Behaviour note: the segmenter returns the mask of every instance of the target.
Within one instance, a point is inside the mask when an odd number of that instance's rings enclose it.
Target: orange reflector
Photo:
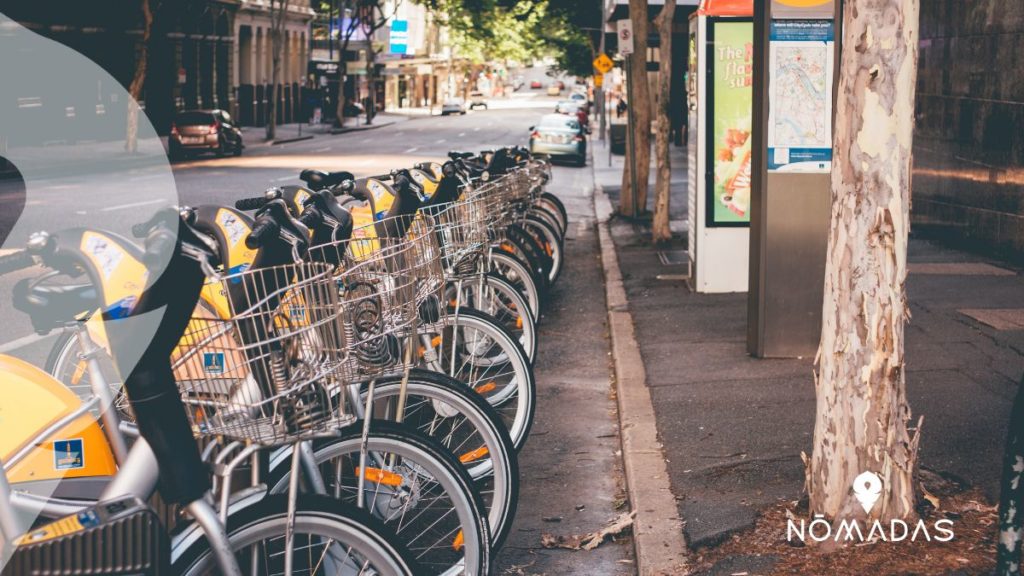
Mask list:
[[[396,487],[402,485],[402,477],[398,474],[390,472],[377,468],[367,468],[365,478],[370,481],[379,484],[383,484],[389,486]],[[356,467],[356,475],[359,475],[360,468]]]
[[[459,456],[459,461],[462,463],[466,463],[474,461],[484,457],[489,454],[488,448],[486,446],[482,446],[472,451],[471,451]]]
[[[497,388],[496,384],[492,381],[475,387],[475,391],[480,394],[485,394],[492,391]]]
[[[437,347],[441,345],[442,341],[442,337],[439,335],[432,338],[431,343],[432,347]]]
[[[517,307],[515,303],[510,303],[512,302],[508,303],[508,307],[513,310],[517,310]]]
[[[502,243],[500,246],[502,250],[510,253],[514,253],[515,252],[515,248],[512,244],[506,243]]]
[[[458,305],[459,303],[457,299],[452,299],[449,301],[449,305],[453,307],[459,306]]]
[[[553,252],[553,250],[550,243],[545,243],[545,250],[548,256],[552,256]]]
[[[516,325],[517,329],[522,329],[523,327],[523,320],[521,316],[517,316],[516,321]]]
[[[424,347],[420,346],[418,350],[418,354],[421,359],[425,354],[426,350]]]
[[[87,367],[87,362],[83,360],[76,364],[74,372],[71,378],[71,385],[78,385],[86,371]]]
[[[463,548],[464,544],[464,535],[462,530],[459,530],[453,542],[452,546],[454,550],[458,552]]]

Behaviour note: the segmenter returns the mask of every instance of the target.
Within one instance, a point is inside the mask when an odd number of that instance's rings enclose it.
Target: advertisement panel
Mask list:
[[[772,18],[777,19],[807,19],[812,18],[829,19],[833,18],[835,8],[835,4],[834,0],[772,0],[771,11]]]
[[[708,196],[706,204],[707,226],[749,226],[750,215],[752,98],[753,50],[753,23],[748,19],[708,19],[708,76],[711,80],[708,85],[707,99],[709,104],[707,112],[708,140],[710,144],[706,189]]]
[[[767,144],[768,152],[767,165],[768,171],[827,173],[831,170],[832,148],[832,93],[834,58],[834,28],[831,20],[784,20],[771,22],[770,32],[768,97],[769,105]]]

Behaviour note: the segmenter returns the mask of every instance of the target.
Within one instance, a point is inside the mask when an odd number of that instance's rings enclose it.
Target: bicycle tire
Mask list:
[[[426,574],[454,575],[464,568],[466,574],[487,574],[492,547],[488,519],[483,512],[485,508],[465,467],[445,448],[429,437],[400,424],[384,420],[372,420],[367,446],[368,452],[382,454],[385,460],[397,455],[402,465],[380,473],[382,477],[389,472],[400,478],[401,486],[390,486],[391,479],[374,482],[368,479],[365,487],[375,487],[365,503],[374,518],[384,523],[411,552]],[[356,503],[359,459],[363,421],[340,430],[339,436],[315,441],[313,449],[317,464],[321,466],[329,496],[354,508]],[[267,484],[272,494],[287,492],[290,475],[290,457],[285,457],[285,465],[271,466]],[[442,524],[440,538],[432,531],[451,513],[431,514],[430,506],[445,497],[449,499],[458,521]],[[330,461],[348,456],[348,465],[331,470]],[[413,525],[413,521],[424,517],[427,532],[416,533],[423,525]],[[343,480],[330,477],[330,473],[348,469]],[[425,478],[432,480],[440,490],[429,490]],[[462,537],[461,550],[452,543]],[[385,466],[378,462],[374,468],[381,471]],[[410,502],[424,505],[407,508]]]
[[[517,511],[520,490],[518,456],[514,445],[500,416],[485,399],[462,383],[442,373],[413,368],[409,375],[404,422],[433,438],[450,450],[466,467],[467,471],[476,483],[487,510],[492,543],[495,549],[500,548],[508,535]],[[471,460],[472,452],[456,444],[460,437],[455,434],[454,426],[463,426],[453,422],[451,427],[436,425],[429,412],[439,406],[435,402],[443,402],[443,409],[456,410],[474,429],[487,453],[485,458]],[[381,402],[398,396],[401,386],[402,374],[394,374],[377,379],[375,387],[376,402]],[[364,403],[368,384],[364,384],[362,394]],[[463,433],[462,438],[472,435]]]
[[[545,191],[541,193],[540,202],[545,205],[553,206],[555,210],[558,214],[562,223],[564,229],[568,229],[569,219],[565,205],[559,197],[553,193]]]
[[[529,235],[532,229],[537,236],[536,239],[541,242],[544,247],[545,251],[550,250],[549,256],[551,259],[552,265],[549,271],[548,282],[549,286],[554,284],[560,275],[564,261],[564,243],[550,224],[544,220],[533,215],[527,215],[527,219],[522,225]]]
[[[514,286],[527,301],[535,320],[539,322],[543,303],[543,296],[540,289],[534,280],[529,270],[515,255],[499,250],[493,250],[490,255],[488,266],[490,271],[498,273]]]
[[[507,427],[514,446],[520,450],[528,437],[536,407],[536,384],[532,367],[521,347],[515,340],[498,322],[479,311],[468,309],[460,311],[458,315],[449,314],[438,324],[423,326],[423,334],[444,335],[438,345],[442,352],[441,358],[435,365],[426,367],[446,374],[464,383],[481,394],[497,411]],[[484,357],[478,349],[469,353],[461,352],[468,360],[457,364],[453,374],[451,366],[451,357],[444,354],[444,350],[450,350],[454,335],[469,330],[473,330],[473,346],[486,339],[494,343],[500,351],[494,356]],[[510,370],[505,372],[477,371],[479,367],[489,368],[509,364]],[[503,385],[496,384],[499,377],[508,378]],[[465,345],[466,338],[460,334],[456,344],[460,341]]]
[[[461,306],[481,311],[494,316],[508,330],[515,336],[532,364],[536,360],[537,342],[536,321],[530,309],[529,302],[517,288],[499,273],[493,271],[485,273],[482,278],[464,278],[463,291],[469,291],[469,297],[457,299]],[[451,306],[455,301],[456,283],[449,281],[446,291],[446,298]],[[475,296],[479,291],[475,284],[482,281],[483,285],[485,302],[480,302]]]
[[[362,557],[376,561],[375,568],[379,573],[400,576],[418,576],[424,572],[405,546],[381,524],[360,509],[346,509],[333,499],[316,495],[299,495],[296,502],[295,531],[309,530],[309,535],[343,543],[358,551]],[[267,496],[259,502],[228,516],[227,529],[229,540],[242,555],[262,535],[268,538],[284,534],[288,516],[287,496]],[[172,552],[172,573],[187,576],[197,576],[217,573],[217,567],[209,544],[204,537],[198,537],[182,550]],[[271,570],[265,570],[257,574],[269,574]]]

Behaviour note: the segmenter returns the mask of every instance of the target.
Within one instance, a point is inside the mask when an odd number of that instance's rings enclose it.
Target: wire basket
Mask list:
[[[278,445],[306,438],[330,435],[353,421],[330,393],[336,373],[344,360],[345,341],[339,320],[341,309],[332,266],[314,262],[246,270],[210,281],[205,290],[220,297],[221,314],[204,305],[198,308],[171,358],[175,376],[195,436],[220,436],[267,445]]]
[[[349,354],[342,373],[348,380],[358,380],[394,371],[404,366],[401,339],[409,334],[415,321],[428,313],[433,320],[439,313],[444,280],[440,249],[426,217],[384,218],[373,224],[353,229],[352,239],[315,246],[310,249],[310,257],[315,260],[338,263],[336,286],[344,306],[341,318]]]
[[[478,268],[478,261],[487,246],[488,197],[473,190],[466,193],[462,199],[454,202],[421,207],[420,211],[432,221],[434,230],[441,253],[446,279],[451,279],[474,273]]]

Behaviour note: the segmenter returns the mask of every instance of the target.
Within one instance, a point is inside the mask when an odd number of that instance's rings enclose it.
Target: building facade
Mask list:
[[[931,234],[1018,261],[1024,261],[1024,129],[1024,72],[1024,4],[1016,0],[933,0],[921,3],[921,29],[911,217],[914,233]]]
[[[273,82],[273,29],[275,14],[272,10],[271,0],[241,0],[238,6],[233,29],[234,42],[232,47],[235,65],[232,73],[235,101],[233,109],[238,121],[243,125],[263,126],[267,121],[268,100],[271,96],[271,86]],[[305,94],[310,85],[307,75],[308,63],[310,59],[310,24],[315,14],[310,5],[310,0],[290,0],[282,27],[277,123],[285,123],[307,120],[311,108],[306,101]],[[280,1],[273,4],[273,10],[279,10]]]

